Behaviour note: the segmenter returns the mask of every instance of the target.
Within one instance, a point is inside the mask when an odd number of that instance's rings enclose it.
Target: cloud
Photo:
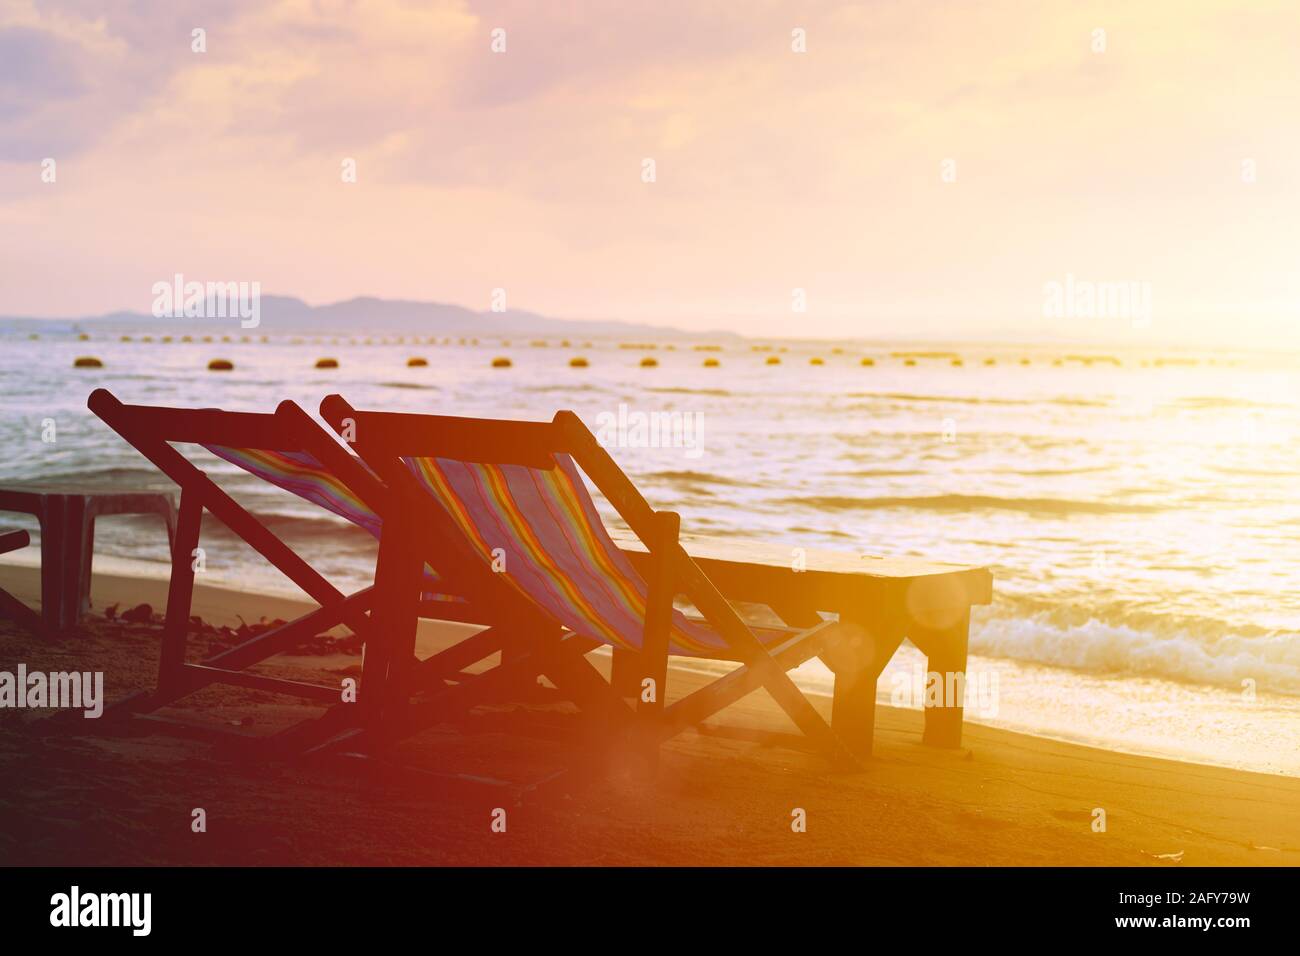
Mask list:
[[[1169,311],[1295,298],[1290,227],[1300,213],[1297,65],[1289,47],[1300,15],[1284,2],[1177,4],[1026,5],[1020,2],[693,2],[689,0],[586,0],[580,3],[297,0],[154,4],[0,3],[0,206],[14,228],[0,246],[0,285],[30,313],[62,312],[47,295],[85,295],[76,312],[130,304],[152,277],[178,272],[245,275],[316,301],[364,292],[480,303],[490,287],[508,282],[513,303],[559,314],[715,321],[719,315],[761,317],[774,329],[786,327],[791,286],[809,288],[808,330],[862,332],[864,314],[1007,321],[1036,306],[1044,280],[1066,274],[1151,281]],[[42,261],[98,271],[97,284],[37,282]],[[61,159],[58,188],[42,187],[32,162],[50,154]],[[1244,189],[1238,172],[1245,157],[1258,163],[1259,181]],[[207,29],[208,53],[190,53],[190,29]],[[343,159],[358,161],[357,186],[340,184]],[[808,53],[790,51],[793,28],[807,30]],[[1106,54],[1091,52],[1092,30],[1107,28]],[[657,161],[658,182],[640,182],[644,158]],[[491,30],[506,30],[507,53],[491,52]],[[955,160],[957,182],[940,182],[940,162]]]
[[[218,25],[255,4],[241,0],[180,0],[163,4],[142,4],[121,0],[95,4],[91,13],[84,3],[56,0],[38,5],[30,0],[16,0],[0,6],[0,162],[33,162],[47,156],[65,158],[78,155],[101,141],[116,125],[146,107],[151,97],[161,94],[172,76],[191,65],[190,30],[205,24]]]

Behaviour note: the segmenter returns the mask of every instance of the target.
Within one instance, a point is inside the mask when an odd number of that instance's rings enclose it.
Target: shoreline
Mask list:
[[[1247,713],[1237,694],[1218,688],[1146,677],[1128,678],[1002,658],[988,658],[972,652],[968,671],[1001,676],[1004,708],[1014,711],[1010,716],[987,716],[968,704],[965,724],[1119,754],[1300,779],[1300,752],[1289,764],[1269,759],[1285,751],[1287,735],[1300,740],[1300,700],[1260,694],[1265,720],[1257,709]],[[282,589],[269,589],[261,582],[251,588],[213,574],[216,579],[195,585],[195,613],[211,624],[237,626],[242,620],[252,623],[262,616],[290,619],[315,607],[289,583]],[[92,616],[115,601],[124,609],[147,602],[160,612],[165,605],[168,564],[98,555],[92,586]],[[921,712],[919,706],[899,705],[893,694],[900,684],[915,684],[917,670],[924,670],[924,656],[906,641],[879,679],[877,707]],[[0,584],[31,605],[39,605],[38,552],[32,549],[0,559]],[[806,693],[830,699],[833,676],[816,658],[791,674]],[[466,637],[476,629],[467,625],[422,621],[420,629],[422,655],[447,645],[449,639],[437,633],[441,628]],[[1196,739],[1202,711],[1214,721],[1218,751],[1186,746],[1186,739]],[[1174,726],[1160,712],[1160,699],[1180,694],[1185,725]],[[671,662],[672,670],[718,675],[718,664],[679,657]],[[1108,733],[1079,731],[1078,726],[1097,727],[1074,719],[1083,710],[1088,721],[1105,712]],[[1151,720],[1161,720],[1162,738],[1156,744],[1144,730]],[[1281,721],[1285,729],[1277,747],[1268,747],[1265,734],[1275,731]],[[599,657],[608,654],[603,648],[591,653]],[[1180,732],[1185,745],[1174,746]],[[201,594],[213,599],[200,602]]]

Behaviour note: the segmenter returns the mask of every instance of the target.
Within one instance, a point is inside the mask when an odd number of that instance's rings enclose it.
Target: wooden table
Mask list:
[[[170,548],[176,526],[176,510],[170,495],[164,493],[104,491],[36,484],[12,484],[0,488],[0,511],[26,513],[36,517],[41,527],[41,598],[43,623],[46,629],[57,632],[74,626],[89,605],[95,519],[104,515],[155,514],[162,518],[166,526]]]
[[[798,548],[729,538],[682,535],[681,544],[729,601],[767,605],[790,627],[811,627],[823,619],[818,612],[831,612],[860,629],[849,658],[822,659],[837,676],[832,707],[832,728],[860,756],[871,754],[878,677],[905,637],[927,655],[927,672],[940,674],[946,684],[951,675],[966,673],[970,607],[992,603],[992,575],[988,569],[908,558]],[[946,698],[941,706],[926,708],[923,742],[940,747],[960,747],[963,707]],[[614,532],[614,541],[640,566],[646,549],[633,535]]]

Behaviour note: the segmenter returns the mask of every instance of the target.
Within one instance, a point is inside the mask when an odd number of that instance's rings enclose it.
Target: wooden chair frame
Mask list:
[[[13,620],[30,631],[39,635],[46,632],[41,616],[4,589],[0,588],[0,615]],[[30,545],[30,533],[25,530],[5,528],[0,530],[0,555],[15,551]]]
[[[150,720],[156,727],[222,739],[235,737],[249,743],[253,752],[268,756],[324,752],[383,720],[391,666],[390,607],[376,600],[383,589],[369,587],[350,595],[343,594],[169,443],[221,444],[232,447],[313,452],[382,517],[391,496],[355,458],[305,415],[240,413],[211,409],[194,410],[124,404],[105,389],[97,389],[89,398],[88,407],[180,487],[181,496],[156,689],[116,703],[113,712]],[[319,608],[199,663],[185,661],[195,574],[192,563],[204,511],[212,514],[318,603]],[[507,645],[507,633],[493,627],[402,671],[409,691],[436,691],[422,708],[426,722],[455,719],[476,705],[536,678],[536,658]],[[330,706],[320,715],[264,739],[157,718],[148,715],[214,682],[295,696]],[[362,636],[367,652],[356,703],[343,703],[340,688],[247,673],[248,668],[340,623]],[[472,602],[422,601],[417,589],[415,604],[402,606],[416,615],[472,623],[487,623]],[[380,564],[386,568],[405,541],[398,522],[389,521],[380,543]],[[464,669],[500,651],[507,659],[486,673],[471,679]]]
[[[640,652],[619,654],[612,686],[597,678],[605,688],[616,733],[634,725],[638,739],[655,753],[661,742],[700,722],[763,686],[807,738],[839,766],[860,767],[859,756],[845,744],[789,677],[789,670],[816,656],[836,657],[837,645],[853,638],[852,628],[824,620],[795,632],[775,646],[764,645],[678,541],[680,517],[672,512],[654,510],[574,412],[559,411],[551,422],[522,422],[357,410],[336,394],[321,402],[321,417],[353,446],[395,496],[394,503],[407,518],[404,554],[385,563],[382,551],[375,587],[380,590],[379,606],[392,609],[391,625],[405,637],[412,627],[410,597],[431,541],[448,557],[447,542],[462,542],[461,532],[430,500],[400,459],[407,456],[443,457],[470,462],[552,469],[555,453],[569,454],[648,550],[648,601]],[[738,661],[742,666],[668,706],[665,697],[672,607],[678,593],[686,597],[728,644],[719,658]],[[479,583],[494,606],[508,607],[519,622],[541,628],[541,640],[559,642],[559,626],[488,570]],[[654,694],[639,696],[634,721],[622,693],[646,680],[653,681]],[[463,567],[483,567],[483,562],[463,553],[456,558]],[[283,403],[278,413],[306,415],[290,403]]]

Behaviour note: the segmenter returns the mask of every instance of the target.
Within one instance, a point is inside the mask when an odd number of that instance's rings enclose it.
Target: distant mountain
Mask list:
[[[346,334],[397,333],[423,335],[489,335],[542,336],[569,335],[661,338],[668,335],[731,340],[739,338],[735,333],[720,331],[696,333],[664,326],[609,320],[578,320],[553,318],[522,310],[478,311],[452,304],[362,297],[315,307],[295,297],[261,295],[259,334],[294,333]],[[73,331],[89,326],[107,330],[138,329],[165,325],[173,332],[182,324],[197,330],[229,330],[240,325],[240,318],[159,318],[146,313],[118,312],[80,318],[44,319],[21,317],[0,317],[0,329],[38,325],[45,331]]]

